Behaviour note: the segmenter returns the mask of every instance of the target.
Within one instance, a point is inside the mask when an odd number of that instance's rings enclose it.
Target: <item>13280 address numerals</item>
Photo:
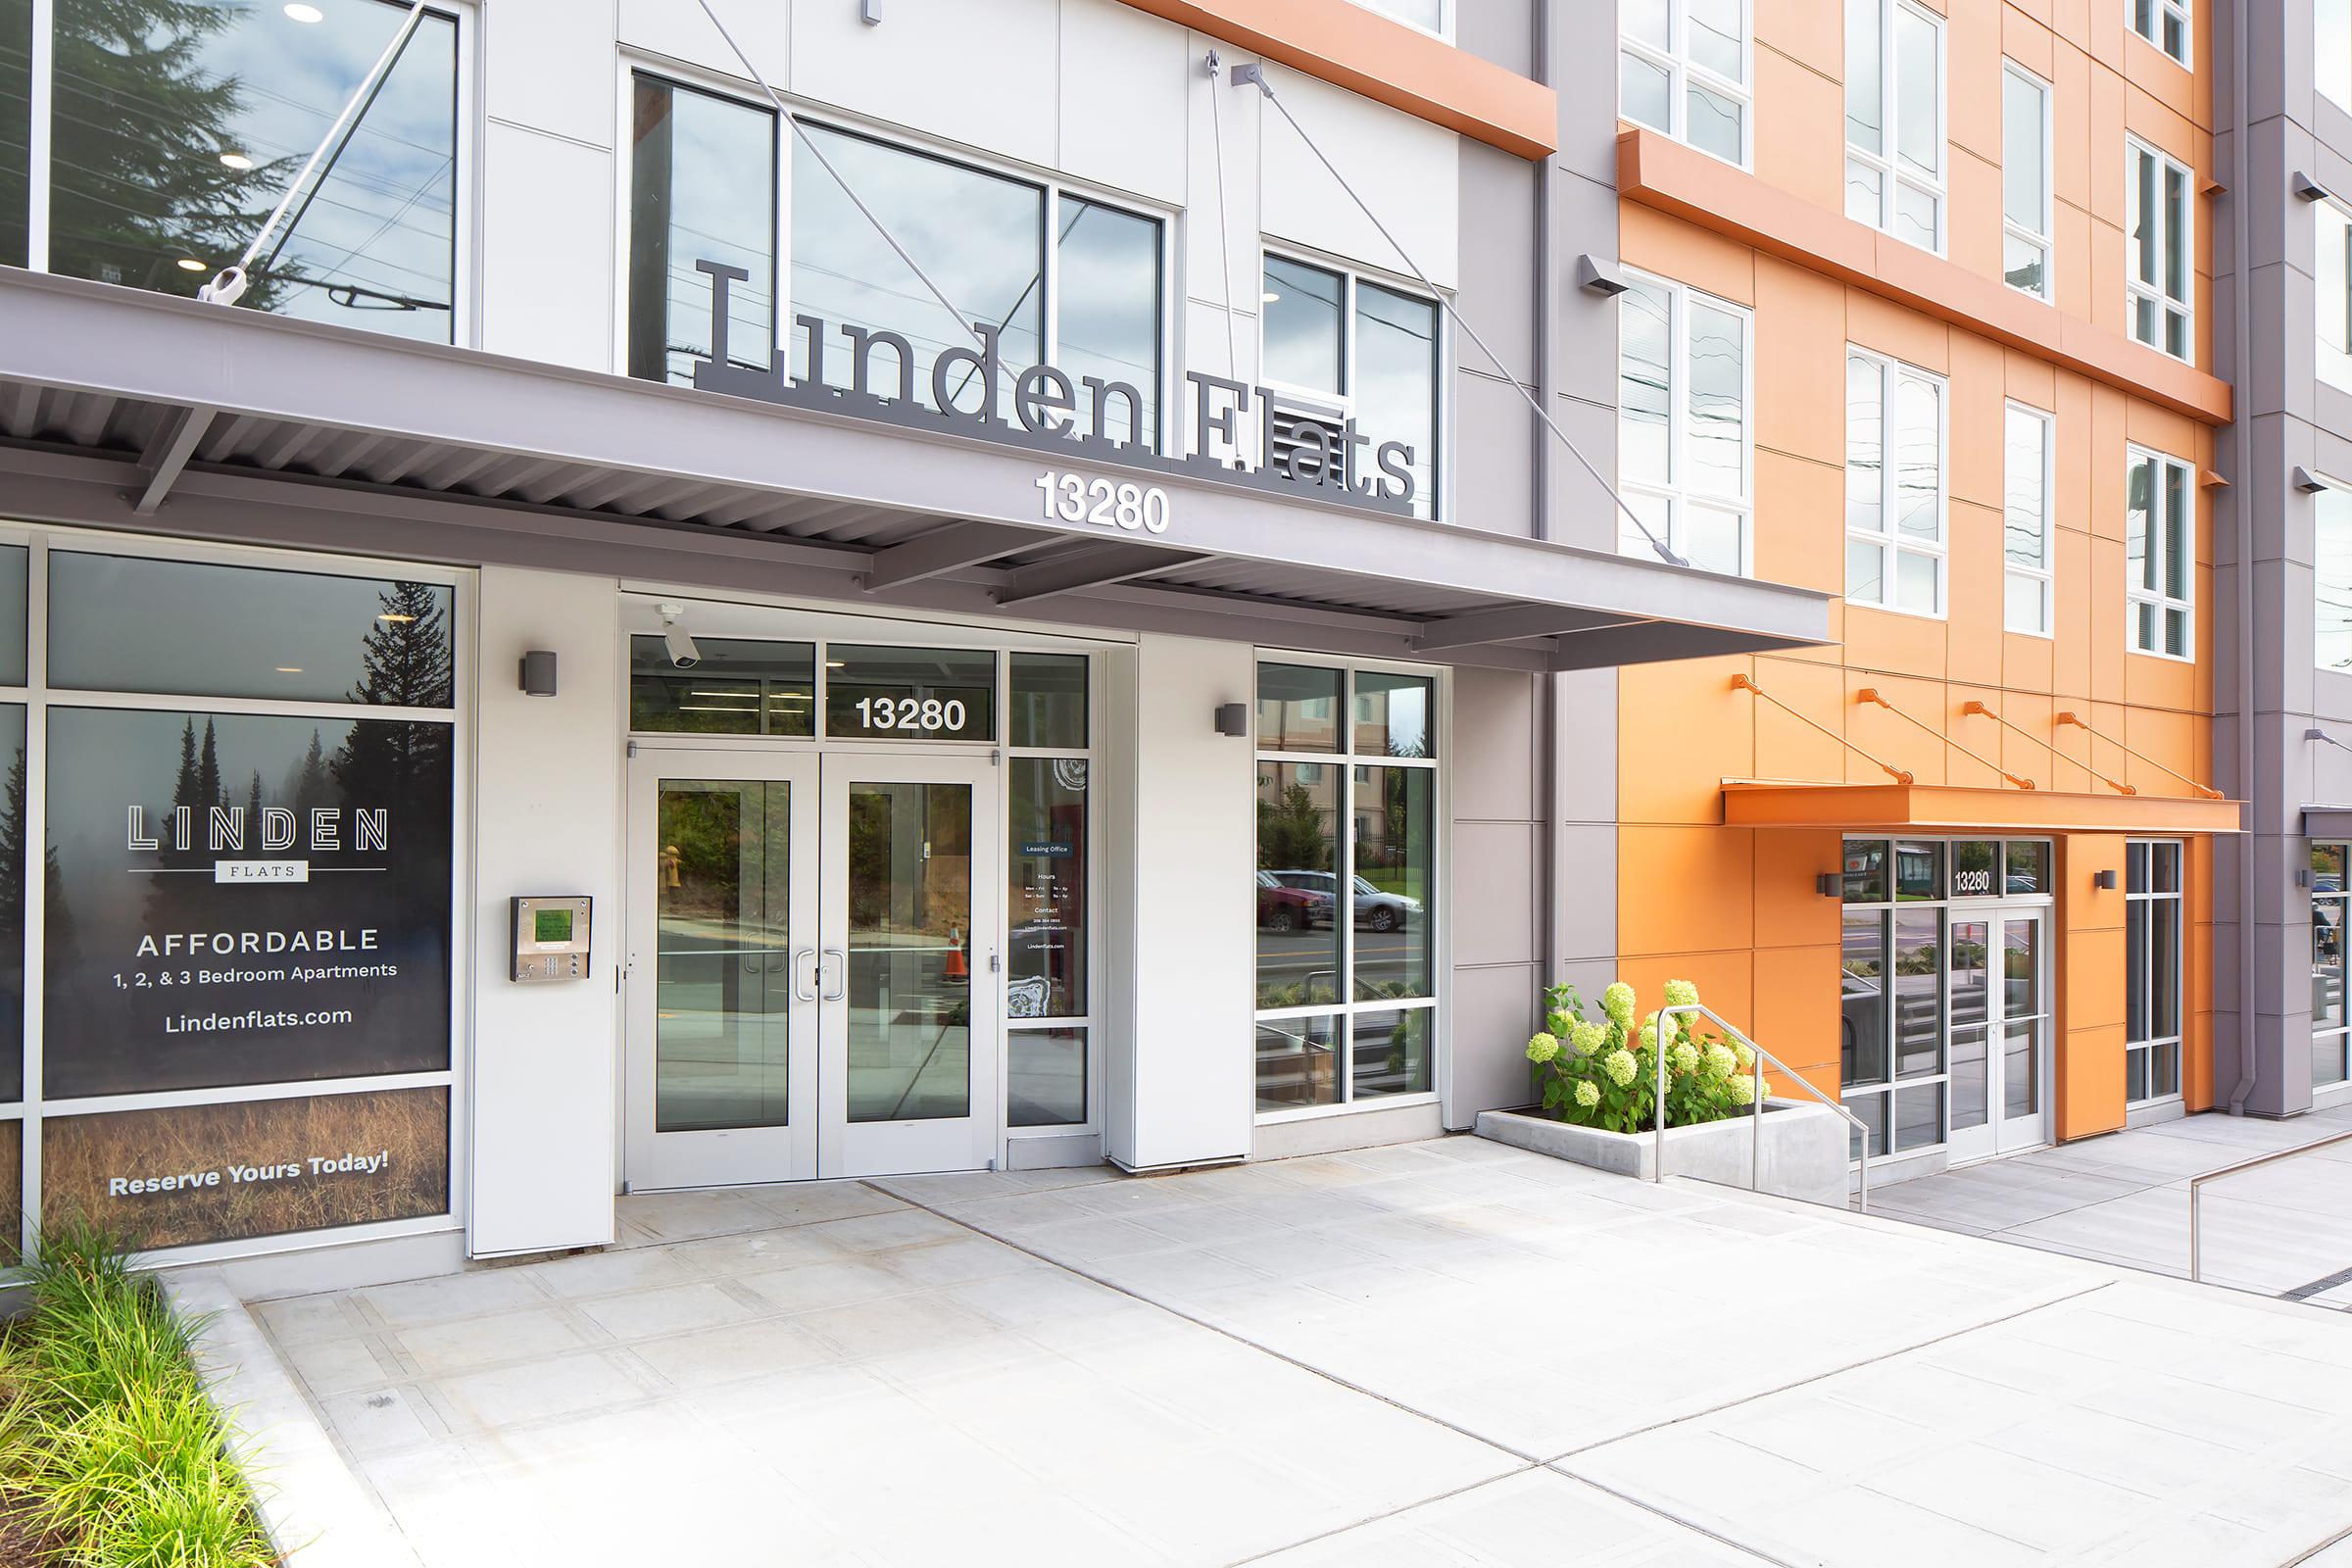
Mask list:
[[[1171,508],[1168,495],[1160,487],[1114,482],[1108,479],[1048,470],[1037,478],[1045,519],[1072,523],[1087,522],[1122,530],[1165,534],[1170,527]]]

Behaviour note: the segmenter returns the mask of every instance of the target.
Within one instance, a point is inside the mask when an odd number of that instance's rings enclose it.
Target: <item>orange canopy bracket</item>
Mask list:
[[[1997,762],[1967,747],[1891,704],[1875,688],[1862,688],[1856,694],[1857,702],[1876,705],[1959,751],[1969,758],[1989,768],[2012,785],[2022,790],[2035,789],[2034,781],[2007,771]]]
[[[2054,714],[2053,725],[2079,727],[2100,740],[2116,747],[2127,755],[2182,782],[2198,798],[2217,801],[2225,799],[2223,794],[2099,731],[2070,710]],[[2138,793],[2133,787],[2108,779],[2094,773],[2119,791],[2127,795]]]
[[[1915,781],[1912,772],[1898,768],[1859,747],[1842,735],[1830,729],[1770,695],[1745,674],[1735,674],[1731,680],[1731,689],[1746,691],[1868,760],[1897,782],[1908,785]]]

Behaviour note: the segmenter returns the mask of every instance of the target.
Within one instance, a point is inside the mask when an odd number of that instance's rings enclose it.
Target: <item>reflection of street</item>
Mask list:
[[[1285,930],[1261,928],[1256,936],[1259,1005],[1264,1006],[1299,1005],[1335,1000],[1340,951],[1338,934],[1330,929]],[[1420,930],[1408,927],[1387,932],[1359,929],[1354,934],[1355,971],[1360,992],[1395,983],[1406,986],[1409,994],[1425,994],[1428,987],[1426,936]]]

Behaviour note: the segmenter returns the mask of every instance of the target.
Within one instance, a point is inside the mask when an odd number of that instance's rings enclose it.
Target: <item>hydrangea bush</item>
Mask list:
[[[1659,1014],[1653,1010],[1636,1027],[1637,995],[1631,986],[1619,981],[1604,990],[1598,1018],[1589,1018],[1577,987],[1565,984],[1546,989],[1546,1029],[1531,1038],[1526,1052],[1540,1085],[1544,1113],[1573,1124],[1628,1133],[1653,1129],[1658,1069]],[[1663,1043],[1668,1062],[1667,1126],[1690,1125],[1744,1113],[1753,1102],[1755,1057],[1749,1045],[1694,1031],[1690,1014],[1671,1019],[1672,1036]],[[1667,1007],[1686,1005],[1699,1000],[1690,981],[1669,980],[1663,989]]]

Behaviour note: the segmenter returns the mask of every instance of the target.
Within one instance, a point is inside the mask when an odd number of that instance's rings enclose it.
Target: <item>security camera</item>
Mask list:
[[[701,662],[700,650],[694,639],[677,622],[684,612],[683,607],[665,604],[661,607],[662,617],[662,635],[669,658],[674,667],[691,669]]]

